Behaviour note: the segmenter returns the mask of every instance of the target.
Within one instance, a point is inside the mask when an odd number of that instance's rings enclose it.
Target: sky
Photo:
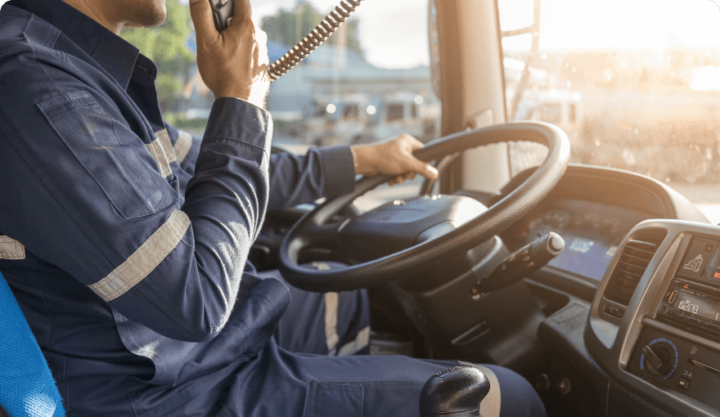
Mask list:
[[[541,11],[540,49],[547,50],[610,49],[660,49],[669,45],[720,46],[720,9],[716,3],[709,0],[543,0]],[[532,19],[532,0],[500,0],[501,27],[506,30],[528,25]],[[519,49],[526,48],[530,41],[529,36],[525,39],[515,38],[503,41],[506,48]]]
[[[360,40],[369,62],[377,66],[387,68],[410,68],[422,65],[427,66],[429,62],[427,27],[427,0],[364,0],[353,15],[360,19]],[[265,16],[274,14],[279,8],[292,8],[297,0],[252,0],[254,19],[260,20]],[[310,3],[323,13],[328,13],[338,4],[340,0],[311,0]]]

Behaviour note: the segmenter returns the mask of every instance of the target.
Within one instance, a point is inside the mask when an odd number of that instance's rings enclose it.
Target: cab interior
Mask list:
[[[427,215],[439,199],[462,205],[466,219],[433,217],[419,230],[403,225],[403,212],[395,230],[417,233],[396,245],[389,232],[375,230],[375,241],[360,233],[349,236],[344,256],[303,240],[303,253],[283,254],[302,222],[327,207],[328,201],[268,213],[263,231],[249,255],[259,270],[288,268],[288,263],[340,261],[356,267],[438,239],[517,196],[518,189],[531,196],[530,202],[485,233],[485,240],[449,250],[446,257],[421,270],[403,269],[388,281],[376,280],[365,270],[372,308],[371,354],[403,354],[421,358],[450,359],[501,365],[516,371],[533,384],[551,416],[720,416],[720,399],[713,391],[720,387],[720,326],[720,279],[714,277],[720,269],[720,229],[711,222],[714,195],[710,192],[720,181],[713,164],[720,151],[720,130],[711,120],[720,100],[712,68],[720,67],[720,37],[697,46],[691,42],[705,33],[683,21],[696,12],[707,28],[720,22],[720,11],[713,2],[694,0],[692,10],[677,18],[679,30],[688,30],[688,38],[649,33],[668,15],[645,7],[673,9],[669,4],[640,1],[625,10],[620,0],[603,5],[557,0],[429,0],[421,17],[427,24],[429,91],[421,92],[441,105],[427,133],[428,147],[462,137],[494,135],[487,145],[431,156],[442,175],[436,183],[418,180],[394,187],[372,183],[324,219],[343,226],[364,218],[382,229],[383,224],[371,214],[415,204]],[[479,284],[513,254],[553,231],[565,240],[562,253],[539,261],[542,266],[487,290]],[[631,63],[623,59],[644,47],[607,32],[626,33],[620,26],[648,19],[662,20],[635,30],[651,45]],[[538,144],[538,126],[566,141],[571,152],[563,162]],[[609,9],[596,18],[606,32],[587,34],[557,47],[543,40],[575,36],[596,7]],[[275,120],[279,132],[301,136],[302,122],[280,106]],[[362,92],[362,83],[349,87],[321,80],[313,84],[312,94]],[[403,18],[401,5],[375,4],[392,10],[373,29]],[[275,141],[274,152],[297,152],[305,143]],[[537,184],[545,163],[556,162],[552,183]],[[672,116],[649,118],[655,110],[663,115],[691,112],[697,117],[675,122]],[[299,277],[293,281],[314,290],[351,288],[308,284]],[[420,240],[422,232],[447,221],[452,224]],[[616,51],[596,40],[605,36],[616,37]],[[277,84],[306,82],[291,72]],[[515,119],[515,114],[536,114],[535,123]],[[690,73],[662,79],[658,73]],[[625,118],[616,116],[629,108],[636,112]],[[654,72],[648,58],[665,69]],[[561,109],[562,117],[552,116],[552,108]],[[665,153],[643,152],[657,147]],[[528,106],[546,106],[530,112]],[[708,86],[692,86],[704,80]],[[688,50],[703,52],[694,57]]]
[[[563,26],[544,29],[559,22],[572,27],[567,36],[575,33],[594,11],[587,1],[573,6],[564,1],[447,1],[430,1],[428,15],[433,87],[442,108],[439,123],[442,137],[528,119],[551,122],[566,130],[572,146],[570,162],[559,181],[526,214],[474,249],[454,253],[441,265],[386,284],[370,286],[373,333],[370,350],[375,354],[408,354],[416,357],[452,359],[502,365],[517,371],[535,386],[550,416],[707,416],[720,414],[720,404],[712,393],[720,384],[720,373],[703,368],[720,366],[720,346],[716,334],[665,316],[664,310],[675,311],[666,296],[679,281],[714,295],[714,265],[711,259],[693,279],[681,270],[694,242],[701,238],[715,260],[720,230],[711,223],[713,198],[698,199],[682,184],[685,173],[660,168],[650,169],[652,159],[629,165],[621,147],[628,121],[597,111],[597,100],[584,100],[583,93],[597,95],[598,86],[590,87],[592,58],[619,62],[600,72],[599,82],[607,82],[611,71],[639,72],[621,80],[625,85],[603,86],[613,94],[668,95],[670,100],[684,89],[675,85],[637,86],[644,70],[632,67],[643,60],[621,63],[627,53],[609,50],[555,51],[542,44],[546,31],[562,38]],[[434,161],[441,170],[441,179],[436,183],[377,188],[340,214],[344,220],[357,218],[379,204],[406,203],[422,195],[463,196],[492,207],[507,198],[535,173],[548,151],[514,137],[508,131],[507,142],[483,146]],[[541,268],[508,287],[476,295],[469,272],[501,263],[503,256],[484,247],[498,244],[504,257],[549,232],[557,232],[565,240],[565,250]],[[278,268],[278,255],[284,235],[312,206],[271,213],[255,259],[266,268]],[[677,135],[682,147],[698,147],[696,139],[676,131],[678,125],[699,130],[704,122],[684,121],[675,123],[670,116],[665,126],[655,127],[656,138],[628,140],[624,149],[637,148],[636,158],[642,158],[642,147],[655,147],[666,136]],[[647,365],[643,348],[657,340],[669,340],[677,349],[675,370],[658,374]],[[703,105],[688,101],[674,106],[640,97],[629,134],[644,122],[651,126],[655,119],[641,120],[657,104],[661,112]],[[627,24],[665,13],[643,14],[644,3],[629,8],[637,14],[614,19],[620,10],[605,11],[597,24]],[[682,46],[674,44],[654,53],[668,59],[690,59]],[[720,11],[711,3],[696,6],[714,14],[710,19],[720,19]],[[705,175],[695,188],[713,189],[712,175]],[[592,117],[607,117],[602,130],[586,120]],[[552,60],[564,59],[559,73],[550,74]],[[712,92],[696,93],[700,101],[711,100]],[[577,72],[585,72],[586,78],[572,86]],[[521,59],[521,68],[508,64],[509,59]],[[603,33],[587,34],[589,44]],[[654,162],[672,166],[667,156]],[[513,50],[512,42],[525,45]]]

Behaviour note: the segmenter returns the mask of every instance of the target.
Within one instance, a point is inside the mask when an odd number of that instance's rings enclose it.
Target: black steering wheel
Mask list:
[[[328,200],[298,221],[285,237],[280,250],[280,270],[284,278],[294,286],[303,290],[320,292],[352,290],[403,279],[414,276],[443,263],[451,254],[469,250],[490,239],[525,215],[548,194],[562,177],[568,165],[570,154],[570,143],[565,133],[555,125],[539,122],[525,122],[499,125],[463,132],[437,139],[415,152],[415,156],[424,161],[430,161],[480,146],[509,141],[530,141],[547,145],[550,151],[541,166],[520,186],[489,209],[469,197],[445,195],[433,196],[420,196],[409,201],[397,200],[387,203],[356,218],[332,223],[334,216],[360,196],[389,180],[389,176],[368,177],[358,182],[354,192]],[[328,251],[351,265],[346,268],[335,270],[317,270],[300,266],[306,251]]]

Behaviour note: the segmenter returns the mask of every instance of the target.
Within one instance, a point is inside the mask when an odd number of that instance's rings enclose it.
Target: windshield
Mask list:
[[[694,202],[715,223],[720,222],[720,66],[720,11],[717,4],[708,0],[541,0],[498,0],[504,57],[507,111],[509,120],[540,120],[554,123],[566,131],[572,143],[573,162],[620,168],[648,175],[673,187]],[[511,146],[513,175],[541,161],[546,151],[527,144]]]
[[[300,65],[272,84],[267,101],[267,108],[273,116],[274,130],[273,144],[292,152],[304,154],[310,146],[356,145],[383,141],[407,132],[425,143],[436,138],[440,131],[440,103],[432,91],[428,29],[428,0],[393,0],[392,2],[364,1],[346,23],[326,42],[305,59]],[[168,18],[159,28],[124,30],[121,35],[157,63],[159,72],[157,86],[164,117],[167,122],[201,137],[214,99],[199,75],[195,61],[195,40],[186,0],[166,0]],[[271,63],[278,59],[311,30],[338,4],[340,0],[251,0],[254,21],[268,34],[268,50]],[[420,178],[389,190],[384,185],[355,201],[361,209],[369,209],[390,199],[417,196],[421,182]]]

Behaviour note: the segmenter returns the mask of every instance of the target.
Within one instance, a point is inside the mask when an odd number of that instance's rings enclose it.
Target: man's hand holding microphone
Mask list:
[[[229,97],[239,98],[264,109],[270,81],[267,69],[269,64],[266,33],[253,24],[250,4],[248,0],[235,0],[235,10],[234,17],[229,27],[220,33],[216,28],[209,0],[190,0],[190,9],[196,32],[197,48],[197,61],[201,77],[216,98]]]

